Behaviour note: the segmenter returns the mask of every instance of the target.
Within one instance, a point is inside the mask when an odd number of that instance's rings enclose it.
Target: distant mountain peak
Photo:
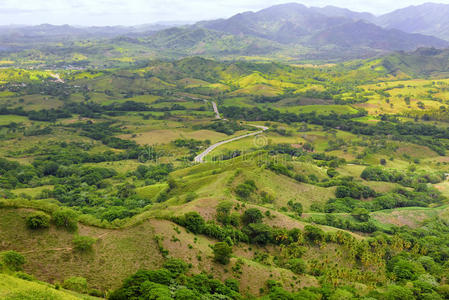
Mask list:
[[[238,14],[228,19],[224,19],[208,22],[202,22],[200,26],[213,30],[235,35],[243,35],[256,37],[288,45],[317,46],[336,46],[350,48],[370,47],[377,50],[387,51],[398,50],[414,50],[418,47],[424,46],[445,47],[449,44],[434,37],[406,33],[399,30],[389,30],[394,28],[385,29],[374,24],[375,16],[369,13],[355,12],[348,9],[332,6],[320,7],[310,7],[297,3],[287,3],[273,6],[256,12]]]
[[[381,16],[376,19],[374,23],[386,28],[393,28],[412,33],[418,33],[435,36],[444,39],[449,40],[449,4],[428,2],[423,4],[411,6],[399,9],[387,14]]]

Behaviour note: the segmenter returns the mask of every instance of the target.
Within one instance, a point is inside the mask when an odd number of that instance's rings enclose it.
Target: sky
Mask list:
[[[296,2],[311,6],[320,6],[333,5],[348,8],[355,11],[366,11],[376,14],[381,14],[411,5],[418,5],[429,1],[423,0],[304,0],[299,1],[285,0],[0,0],[0,25],[22,24],[33,25],[46,23],[58,25],[65,24],[90,26],[95,25],[99,26],[110,25],[134,25],[176,21],[195,21],[229,17],[237,13],[247,11],[256,11],[274,5],[289,2]],[[449,4],[449,0],[440,0],[437,2]]]

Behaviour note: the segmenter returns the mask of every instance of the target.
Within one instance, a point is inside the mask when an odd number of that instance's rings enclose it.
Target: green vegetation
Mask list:
[[[50,225],[50,216],[42,212],[36,212],[34,213],[33,213],[27,217],[26,221],[28,228],[33,229],[39,229],[48,228]]]
[[[0,246],[1,267],[0,296],[7,299],[50,298],[72,299],[105,296],[110,299],[152,298],[201,299],[205,297],[243,299],[442,299],[448,298],[449,216],[448,203],[449,141],[446,97],[449,81],[441,78],[421,78],[421,72],[394,71],[393,57],[318,67],[237,61],[222,62],[192,57],[176,61],[142,61],[137,65],[111,69],[58,70],[65,82],[54,82],[47,71],[2,69],[0,91]],[[195,163],[195,158],[209,147],[229,139],[205,156],[205,163]],[[217,119],[211,101],[216,103],[222,119]],[[389,60],[393,65],[380,67]]]
[[[25,257],[19,253],[15,252],[17,251],[9,250],[11,251],[6,251],[1,253],[1,260],[2,264],[10,270],[13,271],[21,271],[26,261]]]
[[[86,236],[77,236],[73,239],[74,249],[84,252],[87,251],[92,250],[92,247],[96,240],[93,238]]]

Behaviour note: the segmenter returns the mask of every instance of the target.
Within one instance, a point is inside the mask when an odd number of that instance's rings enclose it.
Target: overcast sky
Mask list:
[[[259,10],[272,5],[295,1],[287,0],[0,0],[0,25],[19,24],[40,24],[44,23],[57,24],[86,25],[130,25],[145,24],[166,21],[193,21],[229,17],[237,13],[250,10]],[[310,6],[319,6],[332,5],[349,8],[356,11],[365,11],[380,14],[411,5],[421,4],[429,1],[421,0],[400,0],[396,1],[388,0],[303,0],[298,2]],[[437,2],[449,4],[449,0],[441,0]]]

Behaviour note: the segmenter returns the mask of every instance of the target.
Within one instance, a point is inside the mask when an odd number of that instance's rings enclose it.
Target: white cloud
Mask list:
[[[292,1],[289,0],[176,0],[0,0],[0,24],[38,24],[42,23],[92,25],[115,25],[119,24],[128,25],[151,23],[159,21],[188,20],[198,20],[213,19],[221,17],[228,17],[239,12],[261,9],[273,5]],[[393,2],[389,0],[304,0],[301,3],[311,6],[319,6],[332,5],[349,8],[358,11],[369,11],[375,13],[382,13],[410,5],[423,3],[427,0],[406,0]],[[443,0],[444,3],[449,3],[449,0]]]

